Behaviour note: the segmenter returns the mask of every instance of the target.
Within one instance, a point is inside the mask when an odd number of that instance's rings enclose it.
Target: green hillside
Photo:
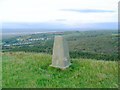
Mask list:
[[[96,31],[72,31],[51,33],[47,32],[49,33],[31,34],[25,35],[13,37],[14,38],[9,38],[7,39],[3,38],[2,47],[2,51],[5,52],[17,52],[21,51],[28,52],[32,52],[43,53],[52,54],[54,40],[54,36],[60,35],[65,37],[68,42],[69,49],[70,53],[70,57],[76,59],[74,58],[79,58],[81,57],[85,59],[89,59],[106,60],[108,61],[113,60],[118,60],[118,31],[116,30],[111,30],[107,31],[103,30],[98,31],[100,30]]]
[[[1,55],[3,55],[2,59],[3,67],[3,74],[2,72],[3,80],[3,88],[14,88],[12,87],[21,88],[19,87],[26,88],[55,88],[53,87],[62,88],[68,88],[68,87],[72,88],[76,87],[81,88],[117,88],[118,86],[118,66],[117,61],[107,61],[91,59],[81,59],[83,58],[75,59],[71,59],[72,65],[68,68],[66,70],[62,70],[54,68],[49,66],[51,63],[51,59],[52,59],[51,55],[47,54],[38,53],[34,53],[16,52],[6,52]]]

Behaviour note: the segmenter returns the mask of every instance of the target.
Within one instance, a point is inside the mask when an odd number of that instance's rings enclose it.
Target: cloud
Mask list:
[[[105,10],[93,9],[79,9],[81,10],[77,9],[61,9],[61,11],[70,11],[74,12],[87,13],[112,13],[116,11],[110,10]]]
[[[92,23],[109,22],[116,22],[118,18],[117,19],[118,13],[118,0],[0,0],[0,23],[7,22],[27,22],[27,23],[31,22],[45,23],[43,22],[54,23],[60,23],[69,25],[73,25],[81,23]],[[74,12],[76,13],[73,13]]]
[[[66,21],[66,19],[56,19],[56,21]]]

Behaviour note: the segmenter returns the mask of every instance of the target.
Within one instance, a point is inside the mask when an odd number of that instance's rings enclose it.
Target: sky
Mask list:
[[[45,26],[41,28],[44,28],[48,26],[48,28],[52,28],[57,26],[57,28],[63,27],[64,28],[70,27],[71,28],[85,28],[86,26],[91,27],[91,25],[94,27],[98,28],[102,25],[109,28],[116,28],[118,24],[114,24],[118,22],[118,1],[120,0],[0,0],[0,23],[4,24],[2,25],[8,27],[12,27],[17,25],[16,24],[21,23],[39,23],[39,29],[41,26]],[[21,24],[24,26],[18,25],[16,26],[20,27],[25,27],[26,24]],[[113,26],[110,27],[108,26],[112,24]],[[34,24],[33,28],[36,25]],[[27,25],[29,28],[29,25],[27,24]],[[4,25],[5,24],[7,25]]]

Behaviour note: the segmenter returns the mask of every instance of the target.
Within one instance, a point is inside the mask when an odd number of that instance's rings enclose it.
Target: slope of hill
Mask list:
[[[83,58],[75,59],[71,59],[72,65],[68,68],[66,70],[62,70],[54,68],[49,66],[51,63],[51,59],[52,59],[51,55],[47,54],[38,53],[34,53],[16,52],[6,52],[2,54],[3,66],[3,88],[22,88],[53,88],[55,87],[60,88],[58,87],[65,88],[69,88],[67,87],[74,88],[76,87],[81,88],[117,88],[118,86],[118,66],[117,61],[106,61],[100,60],[98,61],[94,59],[81,59]]]

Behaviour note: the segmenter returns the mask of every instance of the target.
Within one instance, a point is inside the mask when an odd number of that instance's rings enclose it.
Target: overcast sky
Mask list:
[[[118,1],[120,0],[0,0],[0,22],[4,23],[7,22],[20,22],[43,23],[57,23],[66,25],[71,26],[76,26],[83,25],[89,23],[98,23],[117,22],[118,14]]]

